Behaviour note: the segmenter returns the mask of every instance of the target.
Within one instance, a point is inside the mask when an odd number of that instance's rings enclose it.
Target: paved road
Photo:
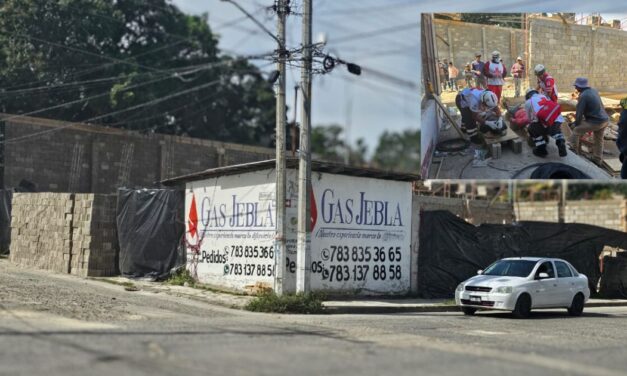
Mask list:
[[[561,311],[536,312],[529,320],[514,320],[505,314],[485,313],[471,318],[455,313],[297,316],[257,314],[223,308],[160,293],[140,291],[128,292],[120,286],[29,270],[21,270],[0,259],[0,375],[153,375],[222,374],[245,375],[310,375],[343,374],[376,375],[384,374],[433,375],[486,374],[624,375],[627,368],[627,307],[590,309],[581,318],[570,318]]]

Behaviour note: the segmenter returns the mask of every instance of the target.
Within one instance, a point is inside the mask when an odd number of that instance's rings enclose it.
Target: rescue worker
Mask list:
[[[504,83],[504,78],[507,73],[505,65],[501,62],[500,57],[500,51],[492,51],[492,60],[485,63],[483,72],[487,80],[487,89],[495,93],[499,101],[500,101],[502,90]]]
[[[473,61],[471,65],[474,76],[475,82],[475,86],[478,88],[486,88],[485,79],[483,75],[483,71],[485,63],[481,59],[481,53],[475,53],[475,61]]]
[[[519,57],[518,55],[516,63],[514,63],[511,69],[512,75],[514,79],[515,87],[515,96],[516,98],[520,97],[521,91],[522,81],[525,76],[525,66],[520,55]]]
[[[565,157],[567,153],[566,145],[564,136],[561,130],[561,124],[565,121],[561,114],[561,107],[555,102],[551,101],[548,97],[534,89],[529,89],[525,96],[525,109],[530,123],[528,127],[529,134],[534,144],[533,154],[540,157],[548,156],[546,136],[551,136],[556,142],[560,157]]]
[[[624,159],[627,155],[627,96],[620,101],[620,103],[622,110],[620,116],[618,124],[619,129],[618,132],[618,136],[616,142],[618,148],[620,152],[619,158],[622,163],[621,175],[621,179],[627,179],[627,161]]]
[[[506,130],[506,126],[502,119],[496,96],[493,92],[477,88],[465,88],[457,95],[455,100],[457,108],[459,109],[462,116],[462,125],[465,129],[472,143],[481,144],[481,137],[478,136],[477,124],[479,124],[482,132],[491,132],[498,135],[502,135]]]
[[[545,68],[542,64],[538,64],[534,69],[534,72],[537,77],[537,85],[536,90],[546,95],[550,99],[556,103],[558,102],[558,93],[554,78],[547,73]]]
[[[579,150],[580,137],[586,133],[592,131],[593,133],[593,156],[592,160],[600,166],[602,161],[604,142],[604,132],[609,123],[609,117],[605,111],[602,101],[598,92],[588,85],[588,79],[584,77],[578,77],[573,85],[579,94],[576,109],[576,119],[574,123],[573,133],[569,141],[574,150]]]

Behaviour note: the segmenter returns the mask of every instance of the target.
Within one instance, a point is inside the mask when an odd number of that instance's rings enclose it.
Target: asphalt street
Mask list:
[[[460,313],[433,313],[377,315],[287,315],[259,314],[225,308],[166,294],[144,291],[127,291],[121,286],[15,267],[5,260],[0,260],[0,375],[184,375],[188,374],[275,375],[382,375],[448,375],[471,374],[498,375],[522,374],[579,375],[624,375],[627,368],[627,307],[589,308],[578,319],[567,316],[565,310],[535,311],[529,320],[517,320],[504,313],[481,313],[474,317],[465,317]]]

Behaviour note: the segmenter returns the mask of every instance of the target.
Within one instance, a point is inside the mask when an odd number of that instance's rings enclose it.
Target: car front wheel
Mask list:
[[[531,310],[531,297],[527,294],[522,294],[517,300],[513,314],[517,318],[525,318],[529,317]]]
[[[474,315],[477,309],[476,308],[468,307],[461,307],[462,311],[464,314],[465,315],[471,316]]]
[[[577,294],[573,299],[571,305],[568,309],[568,313],[572,316],[581,316],[583,312],[584,308],[584,298],[582,294]]]

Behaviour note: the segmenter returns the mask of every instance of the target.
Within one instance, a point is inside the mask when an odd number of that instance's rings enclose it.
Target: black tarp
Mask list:
[[[184,192],[179,190],[153,189],[134,190],[120,189],[118,193],[117,211],[116,216],[118,238],[120,247],[119,266],[121,275],[132,278],[150,278],[156,280],[166,278],[172,269],[184,264],[184,255],[182,251],[181,242],[184,231],[184,224],[182,220],[184,208]]]
[[[13,192],[10,190],[0,190],[0,254],[7,254],[9,253],[11,238],[11,212],[12,198]]]
[[[483,269],[496,260],[505,257],[527,256],[532,257],[555,257],[567,260],[579,271],[589,277],[591,290],[595,291],[600,276],[599,263],[599,256],[605,245],[627,249],[627,233],[584,224],[536,222],[521,222],[509,225],[484,224],[476,227],[447,211],[422,211],[420,222],[418,269],[418,289],[421,296],[427,298],[451,298],[458,284],[476,274],[477,270]]]

